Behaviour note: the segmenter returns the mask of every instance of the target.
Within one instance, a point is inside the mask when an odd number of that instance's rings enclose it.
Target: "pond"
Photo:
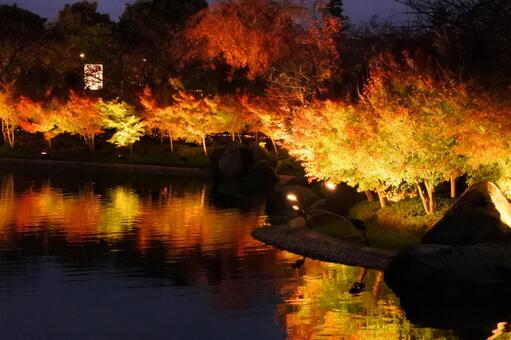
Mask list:
[[[377,339],[455,337],[453,332],[417,327],[407,320],[398,300],[385,285],[381,272],[359,268],[307,260],[302,268],[292,268],[300,257],[262,244],[251,237],[251,230],[265,222],[264,198],[223,196],[221,187],[209,181],[160,176],[32,171],[2,170],[0,178],[0,339],[280,339],[346,338]],[[363,280],[366,290],[354,295],[349,292],[354,283]]]

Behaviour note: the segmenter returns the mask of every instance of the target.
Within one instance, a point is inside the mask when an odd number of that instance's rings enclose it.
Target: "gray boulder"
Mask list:
[[[399,296],[413,294],[421,294],[439,297],[440,296],[451,298],[458,296],[484,296],[496,290],[511,290],[511,251],[507,246],[491,243],[484,243],[475,245],[465,246],[427,245],[400,251],[387,268],[385,272],[385,280],[389,287]]]
[[[263,160],[264,161],[259,161],[253,164],[248,171],[243,180],[246,183],[269,183],[276,184],[278,181],[278,177],[274,170],[269,163]]]
[[[250,148],[235,144],[227,148],[226,148],[221,157],[217,165],[218,169],[219,175],[223,177],[242,177],[253,163],[253,154]]]
[[[488,242],[506,244],[511,245],[511,206],[506,198],[494,183],[488,182],[479,182],[470,186],[456,201],[448,210],[445,214],[422,238],[422,243],[431,244],[469,245]]]

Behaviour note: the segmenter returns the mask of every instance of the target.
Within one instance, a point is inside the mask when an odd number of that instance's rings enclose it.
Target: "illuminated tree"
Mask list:
[[[94,149],[94,142],[96,135],[103,133],[103,116],[97,101],[96,99],[81,96],[71,90],[69,97],[66,103],[59,112],[58,117],[58,126],[60,126],[62,130],[71,134],[78,135],[83,138],[85,142],[92,152]]]
[[[139,140],[145,133],[145,125],[140,118],[135,115],[134,108],[123,102],[115,100],[106,102],[102,101],[99,102],[99,107],[103,117],[103,126],[108,129],[115,129],[113,136],[107,141],[119,147],[129,147],[131,152],[133,144]]]
[[[276,155],[278,156],[278,150],[276,142],[277,141],[285,140],[289,138],[289,134],[290,122],[292,118],[292,114],[286,107],[284,108],[280,107],[273,102],[264,97],[257,97],[249,98],[248,96],[240,97],[240,101],[246,110],[252,114],[250,118],[250,127],[251,131],[259,132],[260,131],[270,138]]]
[[[48,103],[43,104],[34,101],[26,97],[21,97],[18,101],[16,108],[20,121],[20,127],[27,132],[32,133],[41,133],[50,147],[53,139],[63,132],[59,126],[60,122],[59,115],[62,111],[62,104],[55,99]]]
[[[19,123],[19,118],[16,109],[16,103],[14,97],[14,90],[12,84],[5,84],[0,87],[0,117],[2,128],[2,135],[5,143],[9,144],[10,148],[14,147],[15,141],[15,130]]]
[[[422,72],[412,58],[405,54],[401,63],[388,54],[384,54],[374,63],[371,70],[371,78],[365,88],[362,98],[362,103],[365,108],[365,119],[371,121],[371,125],[374,130],[372,152],[376,160],[381,161],[379,166],[385,174],[384,179],[390,187],[397,187],[404,183],[410,186],[415,186],[421,198],[426,212],[434,213],[434,198],[435,186],[441,182],[450,180],[453,185],[456,177],[465,172],[465,158],[457,153],[455,148],[460,136],[460,130],[456,128],[462,124],[467,112],[467,106],[471,106],[469,97],[462,87],[456,85],[454,81],[446,76],[437,76],[422,67]]]
[[[199,13],[195,18],[196,23],[189,28],[188,37],[202,45],[200,51],[205,58],[210,59],[221,57],[231,66],[236,69],[247,69],[249,78],[267,76],[275,86],[286,87],[292,82],[300,86],[311,87],[313,83],[329,77],[332,69],[338,60],[334,41],[335,34],[341,29],[339,20],[321,12],[324,6],[321,2],[316,1],[311,5],[304,6],[291,2],[280,2],[265,0],[250,1],[246,0],[232,0],[214,4]]]
[[[160,107],[154,98],[152,92],[149,87],[145,87],[143,93],[139,96],[140,104],[144,107],[143,116],[143,120],[148,131],[159,130],[162,142],[165,132],[169,137],[169,141],[171,152],[174,152],[174,146],[173,139],[184,138],[185,134],[184,129],[186,125],[184,117],[180,116],[178,110],[174,110],[172,106]]]

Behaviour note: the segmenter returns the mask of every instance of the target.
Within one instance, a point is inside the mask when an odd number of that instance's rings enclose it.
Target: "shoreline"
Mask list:
[[[352,266],[365,267],[378,270],[384,270],[390,262],[397,252],[379,248],[374,248],[342,240],[316,232],[304,226],[300,221],[295,219],[291,221],[287,224],[261,227],[256,229],[252,232],[252,236],[256,239],[264,243],[295,254],[309,258],[326,262],[337,263]]]
[[[215,173],[213,169],[203,168],[192,168],[171,166],[144,164],[99,162],[73,161],[54,160],[42,159],[16,158],[0,158],[0,168],[18,167],[27,166],[36,166],[40,169],[68,169],[84,171],[106,171],[122,173],[142,173],[160,175],[175,175],[191,177],[213,177]]]

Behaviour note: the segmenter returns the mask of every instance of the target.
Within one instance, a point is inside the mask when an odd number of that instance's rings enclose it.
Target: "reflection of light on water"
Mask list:
[[[202,295],[209,291],[206,304],[213,302],[219,311],[233,311],[237,314],[254,313],[253,305],[272,315],[276,314],[280,324],[290,339],[333,338],[387,339],[402,338],[432,338],[431,330],[420,330],[411,326],[404,316],[396,299],[383,284],[383,277],[380,272],[370,271],[366,280],[366,291],[354,298],[348,292],[353,282],[360,279],[363,269],[307,260],[302,268],[290,268],[301,257],[266,246],[252,238],[250,234],[253,228],[264,223],[265,217],[261,205],[247,210],[216,208],[208,197],[208,185],[198,185],[187,187],[166,183],[152,189],[151,195],[139,195],[135,189],[128,186],[114,186],[101,195],[95,193],[92,183],[82,184],[77,192],[67,192],[47,184],[16,192],[13,177],[5,176],[0,182],[0,249],[20,248],[19,240],[35,231],[43,240],[44,246],[51,250],[54,245],[46,240],[57,234],[64,254],[80,248],[74,245],[101,244],[101,251],[116,253],[115,259],[124,256],[135,261],[114,270],[126,270],[126,276],[133,275],[133,269],[140,270],[141,263],[147,262],[150,269],[172,266],[171,270],[161,275],[168,276],[174,270],[179,271],[180,279],[188,286],[199,287]],[[73,266],[69,273],[98,270],[79,263]],[[281,298],[276,302],[275,293]],[[85,250],[88,256],[95,258]]]
[[[61,231],[70,242],[79,242],[84,239],[97,238],[113,241],[136,238],[136,243],[142,252],[156,241],[174,245],[166,249],[174,254],[190,249],[199,249],[204,252],[213,252],[219,249],[230,249],[234,245],[235,255],[240,256],[270,248],[251,238],[250,232],[253,228],[264,223],[265,217],[261,208],[240,215],[239,210],[220,210],[208,204],[207,195],[208,189],[207,185],[175,194],[173,185],[162,185],[157,198],[139,196],[134,189],[123,186],[117,186],[109,190],[102,196],[95,194],[91,183],[84,184],[76,194],[65,193],[47,183],[38,189],[32,189],[16,194],[14,190],[14,176],[5,176],[0,183],[0,239],[11,231],[10,226],[14,226],[16,231],[21,233],[30,231],[50,228]]]
[[[133,228],[137,222],[137,218],[140,214],[140,202],[138,196],[130,189],[123,187],[116,187],[107,194],[108,203],[104,204],[101,210],[101,223],[98,230],[98,234],[103,237],[112,238],[119,238],[127,231]]]
[[[422,338],[434,338],[433,330],[416,328],[411,325],[400,308],[397,299],[383,283],[383,276],[381,272],[370,270],[367,275],[366,282],[366,290],[358,296],[354,297],[348,293],[350,286],[363,275],[363,269],[334,264],[324,263],[307,259],[302,269],[289,269],[296,274],[282,283],[279,290],[284,299],[278,311],[278,317],[285,326],[289,339],[315,339],[319,338],[352,339],[377,339]],[[287,254],[284,258],[287,264],[291,264],[300,257]]]

